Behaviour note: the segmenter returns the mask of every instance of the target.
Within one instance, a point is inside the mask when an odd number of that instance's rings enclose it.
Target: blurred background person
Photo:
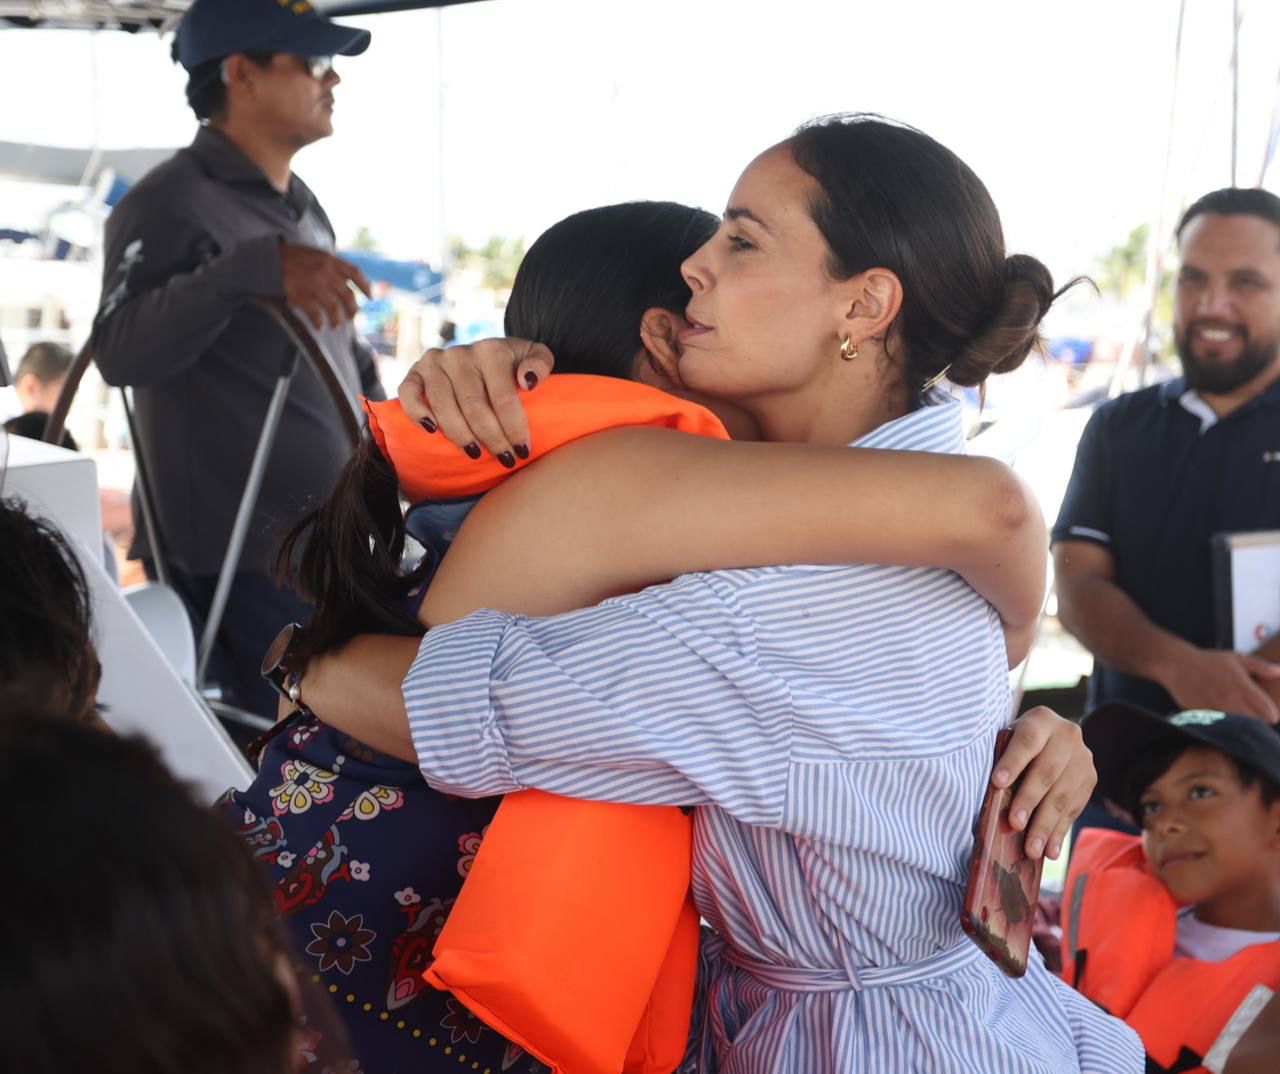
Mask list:
[[[57,713],[79,721],[96,722],[96,695],[101,672],[92,638],[92,615],[88,584],[82,568],[60,530],[31,513],[20,499],[0,499],[0,598],[0,721],[14,711]]]
[[[56,405],[74,358],[70,350],[60,344],[39,341],[28,349],[13,372],[13,387],[0,394],[0,415],[3,419],[5,430],[13,434],[36,439],[42,438],[45,424]],[[72,450],[79,449],[70,433],[64,431],[61,444]]]
[[[6,952],[0,971],[0,1010],[5,1011],[5,1069],[30,1074],[229,1074],[292,1074],[300,1047],[314,1053],[315,1033],[301,1026],[301,991],[264,887],[246,850],[222,819],[198,805],[141,738],[121,738],[44,713],[8,708],[0,722],[0,777],[10,792],[9,847],[25,865],[22,879],[0,890],[0,932]]]
[[[1280,639],[1272,639],[1254,655],[1216,648],[1210,539],[1216,534],[1280,529],[1280,473],[1273,462],[1280,416],[1280,197],[1261,189],[1226,188],[1203,195],[1186,210],[1177,229],[1180,263],[1176,278],[1174,336],[1184,376],[1120,396],[1097,409],[1081,437],[1070,482],[1052,536],[1060,619],[1095,657],[1087,707],[1123,700],[1163,714],[1192,709],[1212,709],[1253,715],[1274,724],[1280,717]],[[1080,826],[1112,826],[1109,813],[1097,802],[1082,816]]]
[[[149,465],[162,550],[150,548],[140,526],[130,556],[144,558],[151,576],[161,553],[200,633],[211,604],[239,502],[276,381],[294,355],[293,344],[249,303],[256,297],[281,298],[308,316],[350,394],[382,399],[372,349],[353,332],[354,287],[369,292],[364,274],[336,257],[333,227],[311,190],[291,171],[294,154],[333,132],[334,91],[340,80],[330,57],[364,52],[370,33],[332,24],[308,5],[283,6],[272,0],[197,0],[182,18],[173,52],[189,75],[186,97],[202,124],[193,143],[148,173],[121,201],[107,221],[102,299],[94,330],[97,363],[107,383],[134,386],[140,452]],[[326,491],[350,454],[342,422],[318,376],[302,363],[293,377],[210,666],[226,700],[264,716],[274,716],[275,702],[256,671],[279,621],[306,617],[305,605],[294,592],[274,585],[267,569],[275,537]]]

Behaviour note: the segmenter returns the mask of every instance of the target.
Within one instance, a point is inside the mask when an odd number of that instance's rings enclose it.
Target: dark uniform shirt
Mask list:
[[[253,296],[283,296],[279,240],[333,250],[333,228],[310,189],[294,175],[284,195],[221,132],[202,126],[192,145],[149,172],[120,202],[107,222],[103,298],[95,329],[95,356],[107,383],[133,386],[140,437],[155,488],[160,528],[168,560],[191,575],[213,575],[219,570],[275,381],[294,350],[280,328],[264,313],[247,304]],[[350,453],[340,417],[318,377],[301,361],[291,386],[240,565],[242,570],[266,570],[277,537],[308,506],[324,496]],[[345,323],[318,334],[351,393],[383,398],[370,348]],[[146,555],[145,534],[140,525],[133,553]]]
[[[1083,432],[1070,482],[1053,534],[1053,540],[1085,540],[1104,545],[1115,557],[1115,582],[1156,625],[1200,647],[1213,648],[1215,639],[1210,538],[1219,533],[1280,529],[1280,381],[1220,421],[1181,378],[1125,395],[1098,408]],[[1097,661],[1090,684],[1090,706],[1121,699],[1164,713],[1177,710],[1172,698],[1157,683],[1120,672]]]

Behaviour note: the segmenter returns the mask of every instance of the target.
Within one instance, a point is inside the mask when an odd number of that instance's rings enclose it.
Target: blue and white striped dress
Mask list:
[[[421,769],[433,787],[465,795],[492,795],[531,787],[590,800],[697,805],[692,882],[698,909],[717,934],[705,944],[694,1047],[702,1074],[958,1072],[1010,1074],[1141,1072],[1144,1056],[1137,1036],[1054,978],[1037,956],[1022,981],[1010,981],[961,934],[958,918],[977,811],[990,773],[993,738],[1009,707],[1005,646],[996,614],[961,578],[944,570],[861,566],[798,566],[692,574],[593,608],[542,620],[484,611],[428,633],[403,688]],[[962,452],[960,406],[935,392],[929,405],[870,433],[859,446]]]

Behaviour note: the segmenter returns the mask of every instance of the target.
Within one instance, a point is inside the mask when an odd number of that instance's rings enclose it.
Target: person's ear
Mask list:
[[[1268,815],[1268,829],[1271,849],[1280,853],[1280,799],[1276,799],[1267,807]]]
[[[223,59],[220,65],[220,80],[224,86],[229,87],[233,84],[242,80],[247,59],[241,54],[231,54]]]
[[[890,269],[873,267],[844,282],[840,289],[843,296],[843,315],[840,335],[849,337],[855,344],[873,340],[882,346],[902,307],[903,289],[898,275]]]
[[[643,350],[640,355],[637,377],[641,382],[663,389],[682,386],[678,369],[681,353],[677,334],[689,326],[684,317],[673,311],[660,307],[650,307],[641,317],[640,334]]]
[[[26,372],[14,382],[14,389],[24,407],[29,408],[40,395],[41,384],[38,377],[34,373]]]
[[[233,53],[223,60],[221,66],[221,79],[229,92],[233,87],[252,93],[255,87],[255,75],[260,69],[250,61],[248,57],[241,53]]]

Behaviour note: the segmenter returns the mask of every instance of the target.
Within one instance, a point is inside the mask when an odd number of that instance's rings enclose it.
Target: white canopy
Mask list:
[[[0,27],[51,27],[119,29],[132,32],[142,29],[162,29],[175,22],[189,6],[190,0],[0,0]],[[315,6],[332,15],[351,15],[447,6],[472,0],[315,0]]]

